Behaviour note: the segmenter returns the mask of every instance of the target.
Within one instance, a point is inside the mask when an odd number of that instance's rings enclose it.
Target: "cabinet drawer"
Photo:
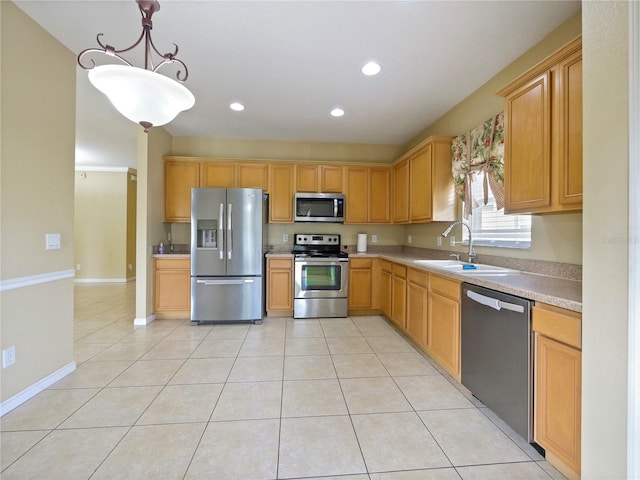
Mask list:
[[[393,275],[398,277],[405,278],[406,278],[406,276],[407,268],[403,265],[397,264],[393,264]]]
[[[429,285],[431,291],[435,292],[459,301],[460,299],[460,282],[441,277],[436,275],[430,274]]]
[[[532,313],[532,329],[534,331],[568,345],[581,349],[581,315],[580,313],[567,310],[549,305],[537,303],[533,308]]]
[[[410,268],[408,270],[408,280],[413,283],[427,288],[428,284],[428,273]]]
[[[167,258],[157,258],[155,261],[155,265],[157,270],[190,270],[190,259],[188,258],[171,259]]]
[[[350,260],[349,258],[350,263],[350,267],[354,269],[359,268],[364,269],[371,268],[372,266],[372,259],[370,258],[351,258]]]
[[[292,259],[288,258],[270,258],[268,262],[268,268],[271,269],[292,269]]]
[[[392,272],[392,266],[391,262],[384,260],[380,260],[380,266],[382,271],[391,272]]]

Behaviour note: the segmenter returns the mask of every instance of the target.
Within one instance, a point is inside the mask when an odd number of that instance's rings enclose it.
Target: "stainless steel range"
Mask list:
[[[294,278],[295,283],[294,294],[294,318],[347,317],[348,272],[348,254],[340,250],[340,235],[330,234],[295,234],[293,254],[295,259]]]

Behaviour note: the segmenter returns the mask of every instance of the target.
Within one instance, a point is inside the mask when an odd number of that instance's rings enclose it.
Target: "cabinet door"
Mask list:
[[[294,166],[286,164],[273,164],[269,166],[270,176],[270,194],[269,198],[270,220],[271,223],[293,223],[293,201],[294,179]]]
[[[218,188],[232,188],[236,185],[234,184],[235,172],[235,163],[223,162],[205,161],[201,163],[201,178],[200,187]]]
[[[405,159],[393,167],[393,223],[407,223],[409,220],[409,165],[408,160]]]
[[[571,205],[582,204],[583,185],[582,180],[583,173],[582,164],[582,127],[583,123],[582,106],[582,56],[580,51],[571,56],[560,64],[561,74],[559,87],[561,91],[560,98],[563,104],[559,106],[562,121],[558,139],[560,144],[560,159],[559,184],[560,190],[559,203],[563,205]]]
[[[348,304],[348,309],[353,310],[362,309],[367,310],[372,308],[372,298],[371,294],[372,290],[372,278],[371,259],[354,260],[350,260],[349,279]]]
[[[407,284],[407,301],[406,324],[406,332],[413,341],[421,347],[426,348],[427,344],[427,322],[428,290],[423,286],[409,281]]]
[[[450,373],[458,380],[460,377],[460,321],[459,302],[433,292],[429,292],[428,297],[428,331],[427,335],[428,343],[428,352]]]
[[[296,185],[295,192],[319,192],[319,166],[315,165],[299,165],[296,166]]]
[[[505,213],[526,212],[535,211],[535,209],[549,206],[551,202],[550,102],[549,95],[549,74],[545,73],[532,80],[506,97],[505,108]]]
[[[414,222],[429,221],[432,217],[432,156],[433,146],[428,144],[425,148],[411,157],[409,162],[410,182],[409,186],[410,198],[410,204],[409,208],[410,214],[410,221]]]
[[[392,275],[390,271],[382,269],[380,273],[380,307],[383,313],[386,317],[391,318],[392,282]]]
[[[580,473],[581,431],[581,351],[536,333],[535,338],[536,347],[535,370],[535,411],[534,415],[535,433],[535,441],[558,457],[573,470]]]
[[[269,258],[267,262],[267,312],[272,316],[288,316],[293,314],[293,259],[283,258]]]
[[[240,188],[255,188],[264,190],[265,192],[269,190],[268,185],[268,165],[265,163],[238,163],[236,166],[236,176],[235,187]]]
[[[320,191],[324,193],[343,193],[342,171],[342,167],[338,166],[329,166],[325,165],[321,167],[321,187]]]
[[[183,162],[165,161],[165,221],[170,222],[189,222],[191,217],[191,189],[195,187],[199,187],[199,169],[200,167],[198,162]]]
[[[345,223],[356,223],[360,224],[367,223],[368,219],[368,168],[364,167],[345,167],[344,172],[345,173],[346,197],[346,216]]]
[[[394,271],[392,277],[392,290],[391,313],[391,320],[399,327],[403,330],[405,329],[406,313],[406,293],[407,289],[406,272],[406,267],[395,264],[393,267]]]
[[[155,264],[155,273],[154,277],[155,281],[154,308],[156,313],[180,313],[189,314],[190,310],[190,259],[156,259]]]
[[[390,223],[390,178],[391,176],[389,168],[369,168],[369,185],[368,200],[369,204],[368,219],[370,223]]]

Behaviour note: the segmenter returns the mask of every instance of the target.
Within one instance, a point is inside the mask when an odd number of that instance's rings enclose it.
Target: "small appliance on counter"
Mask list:
[[[261,189],[241,189],[193,188],[191,198],[191,323],[226,322],[261,322],[264,310],[263,270],[264,266],[264,243],[266,239],[267,200]]]
[[[348,254],[340,250],[340,235],[334,234],[295,234],[293,251],[294,257],[294,318],[346,317],[348,309],[347,299],[348,287]]]

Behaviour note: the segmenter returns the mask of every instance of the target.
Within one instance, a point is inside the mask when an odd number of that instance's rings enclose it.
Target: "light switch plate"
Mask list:
[[[46,250],[59,249],[61,248],[61,235],[58,233],[48,233],[45,235],[46,245]]]

